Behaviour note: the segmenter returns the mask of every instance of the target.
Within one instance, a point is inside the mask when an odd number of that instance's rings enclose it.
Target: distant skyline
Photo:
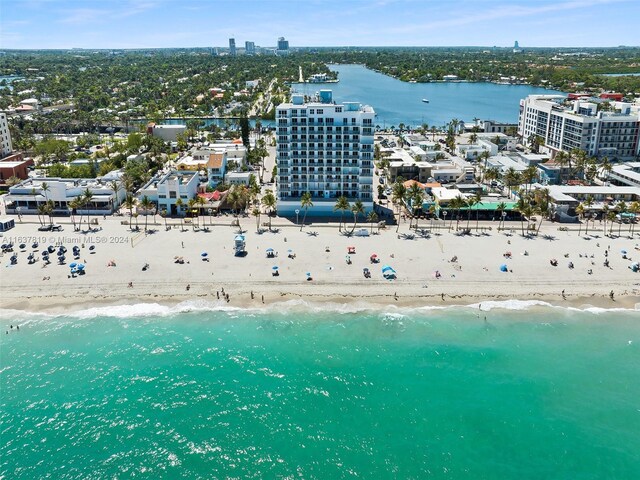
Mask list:
[[[640,16],[640,0],[459,0],[452,2],[437,0],[272,0],[266,1],[244,0],[0,0],[0,49],[136,48],[207,47],[228,47],[228,39],[234,36],[239,47],[249,40],[262,47],[274,47],[279,36],[285,36],[292,48],[312,46],[511,46],[517,39],[521,48],[534,47],[609,47],[621,45],[639,46],[638,20]]]

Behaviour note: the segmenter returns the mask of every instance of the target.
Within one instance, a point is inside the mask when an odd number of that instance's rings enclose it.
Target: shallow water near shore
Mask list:
[[[299,305],[283,305],[263,310],[213,309],[203,303],[170,307],[146,304],[80,312],[71,316],[1,312],[3,331],[14,325],[0,340],[0,478],[228,478],[538,478],[637,478],[640,474],[640,382],[640,322],[637,310],[577,310],[524,302],[506,302],[481,306],[411,309],[303,308]]]

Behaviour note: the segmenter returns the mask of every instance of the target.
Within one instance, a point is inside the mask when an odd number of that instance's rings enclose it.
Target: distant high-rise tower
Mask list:
[[[514,44],[513,51],[513,53],[522,53],[523,51],[519,46],[519,44],[517,40],[516,40]]]
[[[236,47],[235,40],[234,38],[230,38],[229,41],[229,54],[232,56],[236,56],[237,52]]]
[[[282,51],[288,51],[289,49],[289,42],[283,37],[279,37],[278,39],[277,46],[277,50]]]
[[[13,150],[11,137],[7,121],[7,117],[5,113],[0,113],[0,159],[10,154]]]
[[[516,40],[514,44],[514,49],[518,49],[519,47],[518,41]]]
[[[245,53],[248,55],[254,55],[255,53],[255,44],[254,42],[246,41],[245,44]]]

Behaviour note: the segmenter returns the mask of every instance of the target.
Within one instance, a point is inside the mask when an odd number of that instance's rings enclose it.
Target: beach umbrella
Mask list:
[[[272,252],[275,250],[272,248],[268,248],[267,247],[266,252]]]
[[[41,253],[43,257],[48,257],[49,253],[47,250],[43,250]]]
[[[55,249],[55,247],[51,245],[49,245],[48,248],[49,253],[54,253]]]
[[[78,263],[76,268],[79,270],[83,270],[85,269],[85,265],[81,263],[79,265]]]
[[[293,253],[293,250],[292,249],[288,249],[287,252],[289,253]]]
[[[71,268],[75,268],[78,264],[75,262],[73,262],[69,264],[70,269]]]
[[[387,265],[386,265],[382,267],[382,272],[394,272],[395,274],[395,271],[391,266]]]
[[[95,250],[95,246],[93,245],[92,244],[89,248],[90,252],[91,251]]]
[[[19,247],[21,250],[25,249],[26,247],[27,246],[23,243],[24,244],[20,244]]]
[[[201,257],[207,257],[208,255],[208,253],[206,252],[202,252],[201,255]]]
[[[278,266],[274,266],[273,265],[272,270],[277,271],[279,267]]]
[[[627,253],[627,251],[623,249],[620,253],[624,255],[628,254]]]
[[[500,267],[500,271],[505,272],[509,271],[508,270],[508,268],[506,264],[502,264]]]
[[[72,274],[74,274],[78,273],[78,269],[76,268],[72,268],[71,271]]]
[[[35,249],[37,249],[39,245],[37,244],[39,243],[35,242],[32,244],[32,248]]]
[[[63,264],[65,260],[65,256],[63,255],[64,256],[59,256],[58,261],[59,259],[60,264]]]
[[[375,253],[374,252],[371,256],[371,258],[377,258],[377,254]]]

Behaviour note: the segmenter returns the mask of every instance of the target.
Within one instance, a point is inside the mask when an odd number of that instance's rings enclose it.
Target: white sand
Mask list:
[[[181,231],[177,220],[169,232],[159,220],[153,234],[133,233],[120,223],[123,217],[100,219],[100,231],[89,233],[73,232],[72,225],[64,223],[64,232],[38,232],[34,217],[5,234],[1,242],[27,243],[27,253],[20,252],[18,265],[9,266],[10,253],[0,257],[2,273],[0,307],[32,311],[65,311],[98,304],[136,303],[141,301],[176,302],[191,298],[217,299],[216,292],[224,288],[234,306],[261,305],[263,295],[266,303],[295,298],[342,303],[361,300],[377,304],[424,305],[450,303],[470,303],[494,299],[543,299],[557,303],[633,307],[640,299],[640,273],[633,273],[628,267],[631,262],[619,253],[623,248],[634,261],[640,260],[639,235],[630,240],[626,225],[620,238],[607,238],[602,231],[590,231],[588,237],[575,231],[558,231],[557,223],[543,226],[539,237],[528,239],[521,236],[519,222],[508,225],[515,231],[511,237],[496,231],[497,222],[483,224],[494,228],[488,235],[459,237],[446,230],[433,232],[430,238],[399,239],[394,226],[369,237],[346,237],[338,233],[337,224],[306,225],[303,231],[285,220],[278,220],[279,232],[256,233],[255,218],[243,218],[248,254],[244,257],[233,256],[233,241],[238,229],[230,226],[232,217],[221,217],[209,232]],[[66,266],[57,265],[53,253],[52,264],[42,269],[42,261],[28,266],[27,256],[35,239],[40,242],[39,253],[50,243],[62,242],[68,249]],[[68,279],[72,245],[83,245],[80,261],[86,263],[86,275]],[[390,281],[381,276],[382,265],[390,265],[397,271],[398,279]],[[357,247],[350,266],[345,261],[348,246]],[[270,247],[279,252],[276,259],[266,259],[265,250]],[[610,268],[603,267],[604,251],[609,247]],[[375,252],[382,262],[371,265],[369,256]],[[505,262],[513,273],[503,273],[498,269]],[[184,256],[185,264],[174,264],[174,256]],[[273,265],[279,266],[280,276],[272,277]],[[364,279],[364,267],[371,269],[371,279]],[[409,233],[408,224],[401,224],[400,234]],[[288,248],[295,252],[296,259],[287,258]],[[555,257],[560,264],[554,268],[548,261]],[[202,261],[202,251],[208,252],[209,262]],[[608,298],[610,290],[615,291],[615,303]],[[108,260],[115,260],[117,267],[107,267]],[[512,259],[502,257],[507,250],[512,252]],[[306,281],[306,272],[311,272],[313,281]],[[88,245],[96,245],[95,253],[90,253]],[[554,240],[543,239],[544,234],[553,235]],[[145,262],[151,266],[147,271],[141,271]],[[437,269],[442,275],[440,279],[433,278]],[[563,289],[568,299],[561,299]],[[571,260],[575,269],[566,266]],[[457,263],[449,262],[456,255]]]

